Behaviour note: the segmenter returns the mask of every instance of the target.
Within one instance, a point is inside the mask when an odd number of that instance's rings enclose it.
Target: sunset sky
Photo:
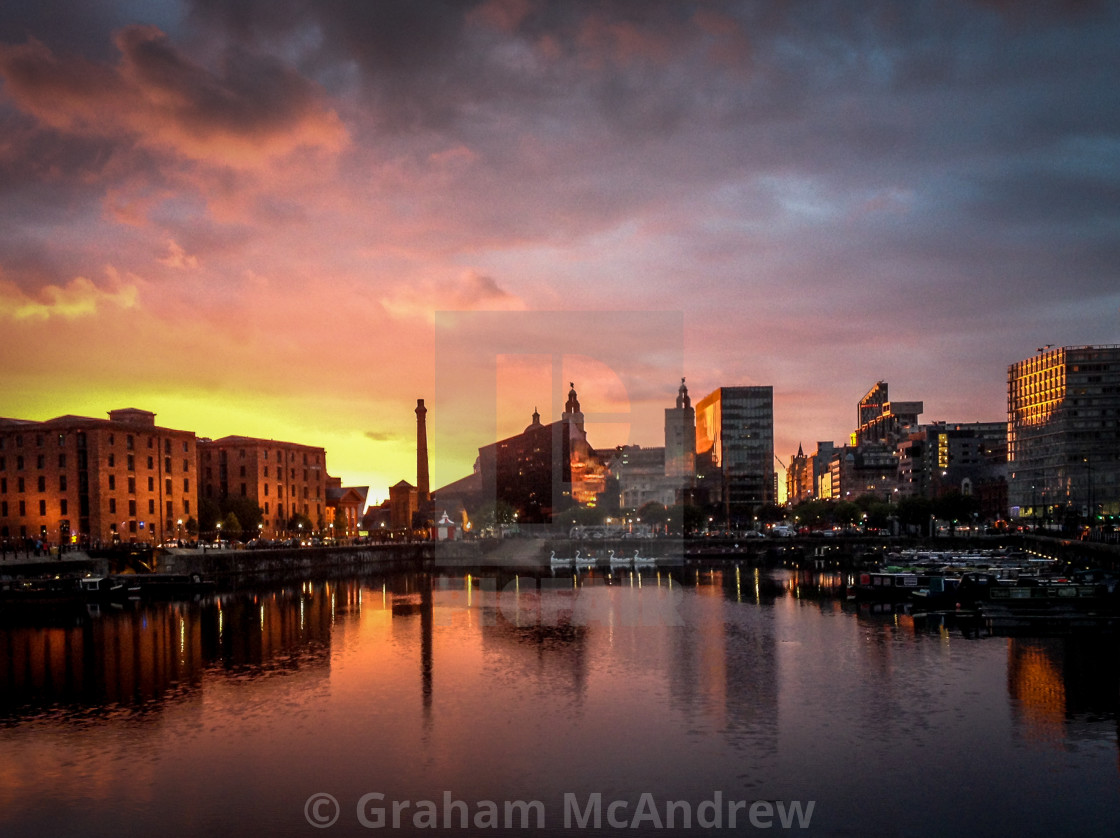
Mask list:
[[[1120,342],[1120,4],[1109,2],[815,2],[231,0],[111,3],[40,0],[0,4],[0,417],[39,419],[133,407],[155,411],[158,424],[212,437],[239,434],[325,446],[329,471],[383,499],[397,479],[415,480],[415,399],[428,402],[435,488],[469,472],[478,446],[523,429],[536,406],[545,422],[556,419],[572,379],[585,412],[613,421],[588,426],[592,444],[663,444],[662,417],[684,375],[695,401],[719,385],[773,385],[778,457],[849,436],[860,396],[882,379],[896,400],[924,400],[926,421],[1006,420],[1006,367],[1043,346]],[[476,381],[464,346],[496,359]],[[473,404],[481,431],[458,425]]]

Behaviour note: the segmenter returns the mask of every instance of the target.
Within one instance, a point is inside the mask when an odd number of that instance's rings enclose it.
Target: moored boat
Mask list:
[[[1061,577],[1020,576],[1014,579],[1003,579],[989,573],[968,573],[963,575],[958,591],[958,595],[962,603],[974,605],[997,604],[1011,608],[1057,605],[1083,606],[1116,605],[1116,599],[1104,582],[1087,582]]]
[[[597,564],[597,559],[593,556],[582,556],[580,551],[577,549],[574,560],[574,563],[576,567],[588,568],[593,567]]]
[[[142,573],[110,577],[120,580],[129,597],[154,598],[174,598],[182,596],[194,596],[212,592],[216,586],[214,581],[204,579],[198,574]]]
[[[613,550],[610,550],[608,562],[612,566],[629,566],[632,562],[631,557],[625,556],[617,556]]]
[[[906,571],[867,571],[859,574],[856,583],[850,588],[856,599],[880,600],[884,601],[909,599],[912,593],[919,589],[919,574]]]
[[[572,557],[560,557],[556,556],[555,551],[551,551],[550,560],[550,565],[553,567],[570,567],[574,561]]]

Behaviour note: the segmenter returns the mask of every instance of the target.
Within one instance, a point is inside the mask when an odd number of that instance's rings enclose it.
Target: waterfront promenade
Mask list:
[[[550,567],[550,555],[570,557],[577,551],[605,562],[611,551],[625,557],[637,550],[669,566],[689,561],[718,562],[725,559],[760,566],[818,564],[825,560],[830,566],[851,567],[874,565],[891,552],[912,549],[946,552],[1001,548],[1022,551],[1078,565],[1120,570],[1120,545],[1020,534],[1004,537],[911,539],[860,537],[825,539],[806,537],[750,539],[700,537],[687,539],[678,538],[591,540],[582,541],[565,538],[532,538],[482,539],[465,542],[408,542],[257,550],[201,548],[160,549],[142,554],[70,551],[60,555],[8,554],[0,564],[0,577],[24,578],[151,571],[198,576],[215,581],[221,587],[236,587],[248,580],[311,579],[369,569],[459,569],[482,568],[537,569]]]

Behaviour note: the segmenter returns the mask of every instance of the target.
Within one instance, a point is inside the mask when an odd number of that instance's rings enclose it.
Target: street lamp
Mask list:
[[[1091,459],[1088,455],[1083,458],[1086,465],[1087,479],[1087,504],[1086,513],[1088,521],[1087,522],[1090,528],[1093,526],[1095,518],[1093,507],[1092,473],[1091,470]]]

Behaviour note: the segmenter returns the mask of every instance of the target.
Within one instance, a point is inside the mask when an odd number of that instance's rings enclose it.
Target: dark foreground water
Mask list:
[[[967,637],[950,618],[863,614],[839,597],[838,578],[729,567],[583,576],[578,587],[567,577],[403,575],[303,584],[204,601],[0,617],[0,836],[97,836],[523,834],[934,836],[1120,836],[1119,655],[1113,637],[1024,638]]]

